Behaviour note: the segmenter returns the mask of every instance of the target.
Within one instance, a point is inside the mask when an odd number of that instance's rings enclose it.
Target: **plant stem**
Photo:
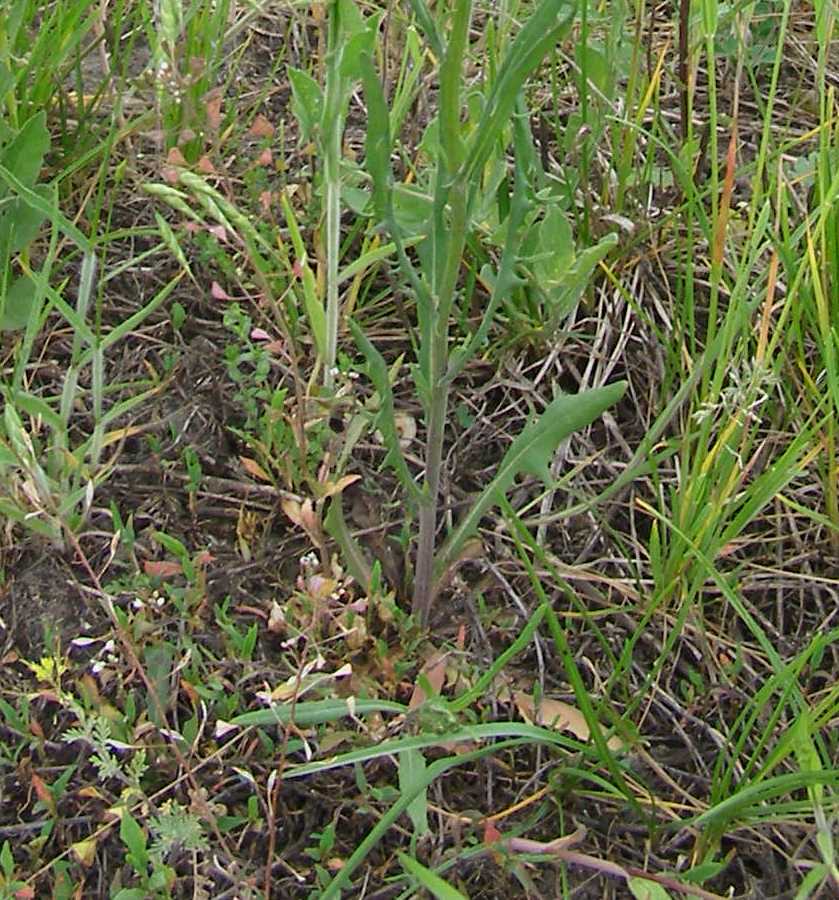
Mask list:
[[[429,358],[430,389],[424,494],[419,513],[419,530],[417,564],[413,603],[413,610],[421,627],[427,625],[435,592],[433,581],[437,511],[449,393],[448,364],[448,343],[449,319],[456,295],[457,283],[465,241],[467,218],[467,192],[462,178],[458,177],[448,192],[450,215],[448,226],[447,252],[438,295],[433,298],[434,317]]]
[[[445,54],[440,67],[440,102],[439,125],[441,151],[436,176],[432,239],[435,262],[432,273],[433,287],[429,312],[430,320],[423,336],[428,342],[426,373],[429,392],[426,411],[428,424],[425,481],[419,513],[419,532],[415,582],[412,608],[421,628],[427,625],[435,592],[434,569],[437,510],[449,392],[448,357],[449,320],[455,300],[466,235],[467,207],[466,173],[460,118],[462,111],[462,70],[467,47],[472,8],[472,0],[455,0],[452,4],[452,23]]]
[[[324,385],[328,392],[333,388],[336,357],[339,320],[338,259],[340,248],[340,208],[341,200],[340,163],[343,123],[341,104],[340,41],[340,16],[338,3],[333,1],[330,5],[329,13],[326,85],[325,98],[326,113],[324,121],[328,124],[328,130],[324,137],[324,183],[325,205],[326,309],[326,326],[324,356]]]

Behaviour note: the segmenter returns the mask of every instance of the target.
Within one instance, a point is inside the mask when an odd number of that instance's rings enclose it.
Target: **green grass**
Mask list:
[[[531,2],[312,6],[170,0],[159,3],[15,0],[0,24],[0,327],[2,331],[0,450],[0,660],[0,897],[342,897],[388,889],[399,897],[571,896],[593,883],[604,897],[832,896],[839,887],[836,566],[839,555],[839,125],[836,12],[830,2]]]

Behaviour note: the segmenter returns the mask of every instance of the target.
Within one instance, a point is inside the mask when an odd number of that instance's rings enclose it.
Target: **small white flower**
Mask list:
[[[300,566],[304,569],[308,569],[317,566],[318,562],[318,557],[316,553],[311,551],[300,558]]]

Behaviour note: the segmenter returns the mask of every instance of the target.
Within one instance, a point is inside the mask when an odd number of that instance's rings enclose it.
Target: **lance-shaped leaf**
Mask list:
[[[341,493],[331,498],[329,510],[323,524],[327,532],[339,546],[343,555],[343,560],[352,576],[365,592],[369,592],[372,578],[371,567],[357,540],[353,536],[348,527],[343,514],[343,498]]]
[[[594,268],[617,246],[618,240],[616,234],[609,234],[596,244],[582,251],[562,275],[553,283],[548,283],[544,286],[552,302],[552,306],[548,327],[549,332],[558,327],[563,319],[571,313],[590,281]]]
[[[434,16],[424,0],[410,0],[411,6],[418,24],[425,35],[426,39],[430,45],[432,51],[439,61],[443,57],[445,50],[442,39],[436,25]]]
[[[491,295],[478,328],[465,344],[452,352],[446,377],[448,383],[452,383],[485,340],[502,299],[518,284],[522,283],[515,270],[521,243],[521,233],[530,205],[527,195],[524,168],[519,161],[523,154],[522,139],[525,119],[523,115],[514,121],[515,147],[515,178],[507,225],[507,233],[497,276],[494,281]],[[524,102],[520,97],[520,110],[526,113]]]
[[[577,5],[566,0],[544,0],[519,32],[509,49],[500,68],[481,119],[475,131],[465,164],[465,178],[467,182],[473,181],[473,175],[482,168],[501,132],[509,122],[519,94],[527,78],[557,41],[570,26]]]
[[[408,806],[406,811],[414,827],[414,834],[418,837],[423,837],[430,832],[428,820],[427,789],[424,783],[427,768],[425,757],[420,750],[413,749],[401,754],[399,758],[399,785],[402,792],[408,794],[415,794],[414,798]]]
[[[386,362],[379,352],[356,323],[350,320],[349,325],[357,345],[366,358],[368,366],[368,373],[380,397],[380,409],[377,426],[381,433],[386,450],[385,462],[394,469],[403,487],[416,503],[421,499],[421,493],[406,464],[399,441],[392,390]]]
[[[362,53],[357,60],[364,92],[365,104],[367,108],[366,167],[373,181],[373,203],[376,219],[385,225],[396,248],[400,267],[414,290],[418,305],[430,306],[431,301],[430,294],[405,250],[405,236],[398,223],[394,207],[393,175],[390,160],[392,146],[389,112],[382,84],[376,70],[371,53]]]
[[[306,71],[288,66],[287,71],[292,93],[292,110],[299,125],[301,140],[306,141],[311,140],[320,121],[323,113],[323,93],[317,82]]]
[[[466,541],[476,532],[483,516],[505,496],[512,486],[517,475],[524,472],[539,476],[546,484],[550,482],[549,464],[558,445],[574,432],[587,426],[607,408],[619,400],[627,387],[624,381],[572,395],[564,395],[557,398],[546,408],[536,421],[527,426],[512,442],[500,465],[496,476],[479,496],[473,506],[449,536],[437,556],[434,573],[437,579],[455,562]]]

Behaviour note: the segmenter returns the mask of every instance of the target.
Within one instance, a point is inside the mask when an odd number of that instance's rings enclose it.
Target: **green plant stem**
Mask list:
[[[340,164],[343,119],[341,107],[340,38],[340,15],[338,2],[332,2],[329,11],[329,39],[325,97],[325,121],[329,123],[328,133],[324,137],[324,179],[326,232],[325,237],[326,279],[326,329],[324,355],[324,386],[329,392],[333,387],[336,358],[339,316],[338,267],[340,247],[340,205],[341,201]]]
[[[449,320],[457,289],[457,282],[465,242],[467,219],[467,196],[464,182],[458,178],[449,193],[450,212],[448,250],[439,294],[434,300],[435,306],[429,359],[430,387],[425,486],[419,517],[419,531],[417,565],[413,605],[413,611],[422,627],[427,624],[435,592],[433,580],[437,510],[448,405],[449,383],[447,378],[448,362]]]
[[[449,321],[455,300],[468,222],[468,210],[463,140],[460,127],[462,71],[467,44],[472,7],[471,0],[455,0],[451,32],[440,72],[440,138],[442,153],[437,169],[433,234],[434,252],[441,265],[434,267],[434,281],[425,336],[429,337],[426,375],[429,388],[427,404],[428,426],[424,491],[420,504],[417,560],[412,610],[422,628],[427,625],[434,596],[434,566],[437,511],[449,393],[448,368]]]

